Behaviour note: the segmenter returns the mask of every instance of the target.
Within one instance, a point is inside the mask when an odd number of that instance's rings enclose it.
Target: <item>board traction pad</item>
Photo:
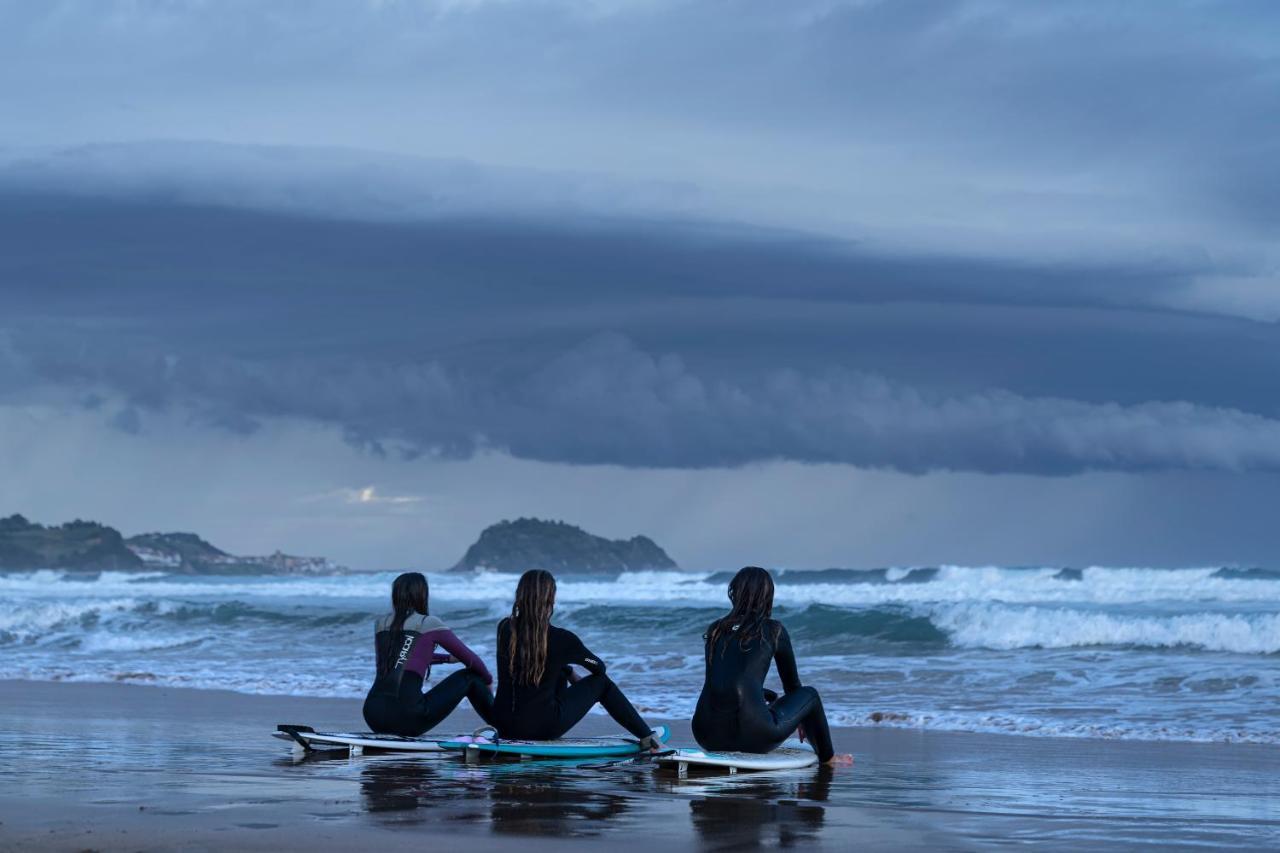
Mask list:
[[[638,740],[632,737],[614,736],[605,737],[567,738],[546,741],[511,739],[486,740],[482,741],[444,740],[440,745],[444,750],[461,751],[471,749],[488,754],[502,754],[538,757],[609,757],[639,753]],[[670,730],[665,726],[659,726],[654,731],[660,731],[660,740],[665,743],[670,738]]]
[[[751,770],[796,769],[817,764],[817,756],[811,749],[782,747],[767,753],[727,752],[706,751],[699,749],[679,749],[672,753],[654,757],[655,761],[663,765],[680,765],[729,768]]]

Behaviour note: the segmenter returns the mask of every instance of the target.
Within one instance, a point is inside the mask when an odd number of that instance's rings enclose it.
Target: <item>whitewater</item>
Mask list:
[[[789,627],[805,681],[820,688],[833,723],[1069,737],[1280,743],[1280,571],[1215,567],[1179,569],[1093,567],[1080,569],[941,566],[868,570],[778,571],[775,615]],[[42,571],[0,576],[0,678],[120,682],[274,694],[358,697],[367,689],[372,667],[372,620],[384,610],[393,574],[281,577],[196,577],[158,573],[81,575]],[[644,712],[659,716],[690,716],[702,681],[702,631],[726,606],[727,572],[633,572],[610,578],[562,577],[555,621],[579,633]],[[492,664],[494,624],[510,609],[515,574],[431,574],[432,610]]]

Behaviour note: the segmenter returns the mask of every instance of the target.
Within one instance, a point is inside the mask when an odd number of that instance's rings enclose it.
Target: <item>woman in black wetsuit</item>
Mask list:
[[[500,621],[497,631],[498,685],[492,720],[501,738],[541,740],[559,739],[584,717],[592,706],[599,702],[615,721],[641,740],[642,749],[654,749],[659,745],[647,724],[605,672],[605,664],[588,650],[574,633],[549,624],[555,603],[556,584],[552,574],[543,570],[529,570],[519,580],[511,616]],[[592,674],[579,678],[570,667],[576,664]]]
[[[730,613],[710,624],[705,637],[706,678],[692,722],[693,735],[698,744],[709,751],[771,752],[799,728],[801,740],[807,735],[822,763],[852,763],[852,756],[836,756],[819,694],[814,688],[801,685],[789,637],[781,623],[771,618],[775,584],[766,569],[748,566],[740,570],[729,584]],[[781,697],[763,686],[771,663],[775,663],[785,692]]]
[[[401,574],[392,585],[393,612],[378,619],[375,626],[377,677],[366,698],[363,709],[364,719],[374,732],[417,737],[437,725],[466,697],[474,709],[486,722],[491,724],[492,697],[489,687],[493,679],[481,659],[459,639],[439,618],[428,615],[428,584],[422,573]],[[463,663],[466,668],[448,675],[424,695],[422,688],[433,664]],[[435,652],[439,645],[446,653]]]

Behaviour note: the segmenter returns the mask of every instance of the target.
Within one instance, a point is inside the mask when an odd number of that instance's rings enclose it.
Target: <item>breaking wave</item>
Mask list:
[[[832,722],[1034,735],[1280,742],[1273,709],[1280,694],[1280,573],[1266,568],[1211,567],[1186,569],[939,566],[778,572],[775,614],[786,624],[800,659],[802,677],[820,687]],[[319,577],[203,577],[105,572],[93,575],[45,571],[0,575],[0,678],[111,681],[284,694],[357,698],[366,690],[371,666],[371,621],[387,607],[390,573]],[[678,717],[692,713],[703,673],[701,635],[710,621],[726,612],[725,586],[732,573],[665,571],[596,578],[560,577],[556,621],[579,634],[605,660],[644,713]],[[453,575],[432,574],[432,606],[484,659],[493,662],[494,624],[509,611],[517,576],[508,574]]]

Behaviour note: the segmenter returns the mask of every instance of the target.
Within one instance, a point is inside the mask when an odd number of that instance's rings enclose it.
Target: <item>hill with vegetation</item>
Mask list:
[[[674,569],[678,566],[652,539],[641,535],[621,540],[611,540],[588,533],[580,528],[560,521],[521,518],[514,521],[503,521],[486,528],[452,570],[487,570],[516,573],[535,568],[564,573],[612,574],[648,569]]]
[[[138,571],[144,568],[143,560],[128,547],[122,535],[113,528],[93,522],[77,520],[57,526],[46,526],[30,522],[21,515],[16,514],[0,520],[0,569],[15,570],[33,570],[37,569]]]

